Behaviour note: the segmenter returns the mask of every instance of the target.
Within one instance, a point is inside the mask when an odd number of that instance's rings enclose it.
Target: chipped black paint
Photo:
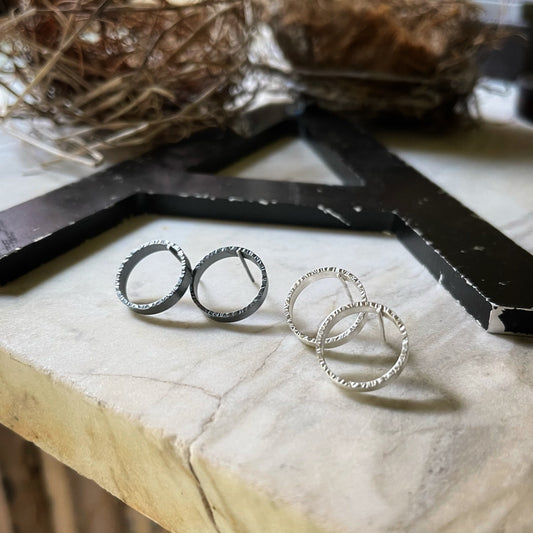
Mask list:
[[[244,138],[228,131],[210,130],[179,144],[160,148],[148,154],[115,166],[0,213],[0,283],[4,283],[117,224],[126,217],[146,213],[339,228],[357,231],[387,231],[395,233],[400,240],[485,329],[497,333],[533,334],[533,257],[505,236],[385,148],[354,124],[325,111],[309,109],[296,117],[289,118],[251,137]],[[281,137],[296,134],[310,144],[338,174],[344,185],[337,186],[213,176],[209,175]]]

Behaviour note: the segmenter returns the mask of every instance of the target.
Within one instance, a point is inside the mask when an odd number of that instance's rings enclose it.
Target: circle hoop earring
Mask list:
[[[191,282],[192,274],[190,263],[183,251],[178,245],[165,240],[155,240],[146,243],[131,252],[122,263],[119,268],[116,276],[115,287],[116,293],[121,302],[135,312],[141,314],[149,315],[159,313],[168,309],[180,300],[187,290]],[[179,260],[181,264],[181,268],[180,275],[177,282],[168,294],[154,302],[143,304],[138,304],[131,301],[127,295],[127,282],[130,275],[134,268],[140,261],[153,253],[167,250]]]
[[[192,281],[190,287],[191,296],[196,305],[212,320],[220,322],[233,322],[242,320],[248,317],[258,310],[264,301],[268,291],[268,279],[265,266],[261,260],[256,254],[249,250],[238,246],[230,246],[217,249],[206,255],[195,267],[192,274]],[[232,257],[238,257],[251,280],[256,283],[247,265],[245,259],[249,260],[259,267],[261,274],[261,284],[258,293],[250,303],[241,309],[231,312],[218,312],[207,308],[200,302],[197,294],[200,278],[211,265],[223,259]]]
[[[293,318],[293,311],[296,300],[305,288],[315,281],[327,278],[338,278],[344,287],[351,303],[353,303],[353,298],[347,286],[347,282],[351,283],[355,286],[359,293],[363,302],[367,301],[366,292],[362,283],[355,275],[341,268],[335,267],[321,267],[307,273],[298,279],[291,288],[287,296],[284,307],[284,314],[290,329],[303,343],[312,346],[316,346],[317,338],[305,334],[300,331],[295,324]],[[365,318],[364,313],[360,313],[353,324],[349,328],[337,335],[325,339],[325,344],[329,347],[334,347],[344,343],[351,336],[357,334],[363,326]]]
[[[332,312],[323,322],[319,328],[316,341],[316,353],[321,367],[336,384],[346,389],[366,392],[380,389],[399,375],[405,366],[408,359],[409,341],[405,325],[395,312],[381,304],[367,301],[353,303],[339,308]],[[343,379],[332,371],[325,360],[324,353],[325,341],[333,326],[346,317],[355,314],[367,313],[372,312],[378,314],[383,340],[385,336],[383,324],[383,317],[389,319],[397,328],[401,335],[401,350],[395,363],[389,370],[379,377],[371,380],[358,382]]]

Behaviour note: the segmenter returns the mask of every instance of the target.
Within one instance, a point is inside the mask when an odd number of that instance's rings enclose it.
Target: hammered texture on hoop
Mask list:
[[[358,291],[362,302],[367,302],[366,292],[362,283],[355,275],[341,268],[335,267],[321,267],[307,273],[298,279],[291,288],[287,296],[284,307],[284,314],[290,329],[303,343],[312,346],[316,346],[316,337],[312,337],[301,332],[295,324],[293,318],[293,311],[296,300],[305,288],[315,281],[327,278],[338,278],[344,285],[346,290],[350,295],[346,282],[352,283]],[[347,341],[349,337],[358,333],[364,323],[364,313],[360,313],[354,322],[349,328],[337,335],[325,339],[325,344],[329,347],[337,346]],[[349,300],[353,301],[351,295]]]
[[[228,246],[214,250],[204,257],[195,267],[192,274],[192,281],[190,287],[191,296],[196,305],[205,313],[207,317],[215,321],[222,322],[233,322],[242,320],[248,317],[258,310],[266,298],[268,290],[268,279],[266,269],[260,258],[253,252],[247,249],[237,246]],[[244,307],[235,311],[229,312],[219,312],[209,309],[202,304],[199,300],[197,292],[200,279],[204,272],[213,264],[221,260],[230,257],[238,257],[242,261],[250,276],[248,269],[244,263],[245,258],[259,267],[261,274],[261,284],[258,293],[250,303]]]
[[[121,264],[116,275],[115,286],[116,293],[121,302],[136,313],[149,315],[159,313],[168,309],[180,300],[187,290],[192,280],[192,273],[190,264],[188,259],[181,248],[177,245],[171,242],[164,240],[153,240],[142,245],[130,253]],[[149,303],[140,304],[132,302],[127,295],[127,282],[130,275],[137,264],[143,259],[153,253],[167,250],[181,262],[181,270],[178,280],[169,293],[156,301]]]
[[[338,385],[346,389],[362,392],[366,392],[376,390],[383,387],[398,376],[406,365],[408,359],[409,341],[405,325],[396,313],[384,305],[378,303],[368,302],[357,302],[340,307],[331,313],[322,323],[318,330],[316,342],[316,353],[321,367],[332,380]],[[368,381],[352,381],[343,379],[332,371],[325,360],[324,353],[325,341],[329,332],[338,322],[347,317],[354,314],[368,313],[371,312],[376,313],[380,319],[384,317],[391,321],[397,328],[401,335],[401,350],[395,363],[389,370],[379,377]]]

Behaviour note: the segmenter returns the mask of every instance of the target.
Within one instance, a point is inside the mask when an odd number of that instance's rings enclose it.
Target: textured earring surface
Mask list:
[[[124,260],[121,264],[116,275],[115,286],[116,293],[120,301],[130,309],[136,313],[148,315],[159,313],[168,309],[180,300],[187,290],[192,280],[192,273],[189,261],[182,249],[177,245],[171,242],[164,240],[153,240],[142,245],[131,252]],[[140,304],[132,302],[128,297],[127,292],[127,285],[128,279],[134,269],[140,261],[150,255],[160,251],[168,251],[180,261],[181,267],[179,278],[168,294],[153,302]]]
[[[268,278],[265,266],[259,257],[253,252],[247,249],[237,246],[227,246],[215,250],[206,255],[195,267],[192,274],[192,281],[190,287],[191,296],[196,305],[202,310],[207,317],[215,321],[222,322],[233,322],[243,320],[256,312],[263,303],[267,295],[268,289]],[[256,295],[250,303],[244,307],[235,311],[229,312],[220,312],[209,309],[201,302],[198,296],[198,287],[201,277],[210,266],[223,259],[238,256],[252,282],[255,282],[246,263],[247,260],[255,264],[259,269],[261,273],[261,281],[259,289]]]

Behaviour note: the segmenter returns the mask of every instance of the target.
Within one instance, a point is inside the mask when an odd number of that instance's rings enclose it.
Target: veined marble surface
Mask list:
[[[524,532],[533,530],[533,345],[531,338],[490,335],[485,332],[394,237],[377,234],[147,216],[127,221],[0,289],[0,421],[40,446],[174,532],[366,532],[435,531]],[[398,154],[528,250],[533,253],[533,129],[512,119],[514,92],[501,95],[483,93],[480,100],[487,123],[478,129],[433,137],[421,134],[381,133],[381,139]],[[387,388],[368,394],[350,394],[336,387],[320,369],[314,353],[290,333],[282,314],[283,302],[293,282],[304,273],[319,266],[340,266],[359,276],[370,298],[395,309],[407,326],[411,343],[410,359],[403,373]],[[187,294],[176,306],[159,315],[144,317],[132,313],[114,296],[114,277],[121,260],[138,245],[154,238],[178,242],[194,264],[211,250],[228,244],[250,248],[262,258],[270,277],[270,292],[261,310],[241,323],[218,324],[205,318]],[[39,169],[40,154],[2,135],[0,145],[3,164],[1,210],[90,173],[67,165]],[[249,177],[271,177],[335,183],[337,178],[299,141],[280,142],[277,149],[227,170]],[[204,296],[210,304],[244,303],[254,290],[237,262],[229,261],[205,276]],[[131,277],[131,293],[142,298],[169,287],[176,264],[160,253],[150,259]],[[345,298],[339,285],[318,285],[301,303],[298,317],[310,327]],[[357,357],[353,368],[362,374],[380,374],[393,360],[371,344],[376,325],[371,323],[363,345],[377,357]],[[332,364],[342,364],[351,343],[342,348]]]

